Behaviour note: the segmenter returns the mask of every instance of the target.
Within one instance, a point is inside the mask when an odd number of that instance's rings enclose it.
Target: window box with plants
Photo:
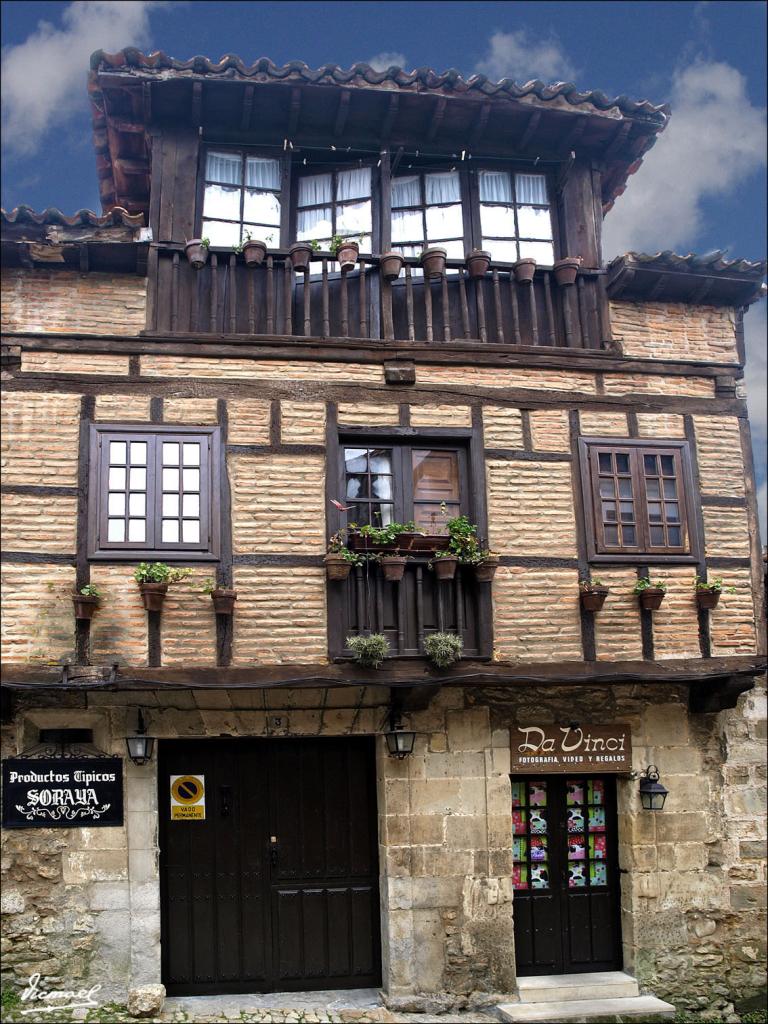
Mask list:
[[[414,547],[417,539],[420,535],[414,522],[410,521],[404,524],[395,522],[382,526],[349,524],[348,531],[348,545],[354,551],[368,551],[383,554],[396,554],[403,551],[409,551]]]
[[[217,587],[214,579],[210,578],[204,581],[202,592],[211,596],[215,614],[220,615],[233,615],[235,602],[237,599],[237,590]]]
[[[579,584],[581,604],[585,611],[596,612],[601,610],[609,592],[609,588],[604,585],[600,579],[596,578],[581,580]]]
[[[209,238],[196,239],[188,240],[185,245],[185,253],[190,264],[195,270],[200,270],[204,267],[208,259],[210,243]]]
[[[642,577],[637,580],[633,589],[633,593],[638,596],[641,608],[651,611],[659,609],[663,601],[667,588],[667,582],[664,580],[653,580],[649,577]]]
[[[698,576],[695,576],[693,585],[695,590],[696,600],[698,607],[702,609],[711,610],[717,607],[722,593],[735,593],[735,587],[726,585],[721,577],[715,577],[711,580],[704,580]]]
[[[471,522],[465,513],[447,520],[446,524],[448,535],[446,550],[436,552],[433,564],[439,578],[453,578],[457,565],[470,566],[474,571],[476,580],[483,583],[492,582],[500,562],[499,556],[483,545],[477,534],[477,526]],[[456,560],[453,572],[448,568],[444,568],[439,564],[447,561],[452,556]],[[445,515],[445,504],[441,509]]]
[[[161,611],[169,585],[179,582],[189,576],[193,570],[189,568],[172,568],[165,563],[159,562],[148,563],[140,562],[133,574],[140,591],[144,608],[148,611]]]
[[[75,618],[79,620],[91,620],[100,603],[102,592],[94,584],[87,584],[77,592],[73,594],[73,601]]]

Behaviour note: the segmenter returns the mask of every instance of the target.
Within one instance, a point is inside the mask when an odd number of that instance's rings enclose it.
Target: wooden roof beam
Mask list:
[[[254,85],[249,83],[245,87],[243,91],[243,101],[240,126],[242,131],[246,131],[249,129],[253,105],[255,89]]]
[[[567,154],[574,151],[585,130],[587,122],[587,117],[583,115],[575,115],[575,122],[565,137],[562,144],[560,152]]]
[[[649,291],[646,298],[650,301],[655,301],[659,299],[667,283],[667,278],[663,275],[658,278]]]
[[[714,282],[712,277],[708,277],[699,282],[692,295],[690,300],[691,304],[696,305],[703,304],[704,300],[710,291]]]
[[[518,146],[519,150],[525,150],[531,143],[539,127],[542,115],[540,110],[534,110],[531,114]]]
[[[339,138],[343,133],[347,122],[351,98],[351,91],[347,89],[341,91],[333,131],[334,137]]]
[[[202,94],[203,84],[199,81],[192,82],[192,93],[191,116],[192,122],[195,127],[199,127],[202,122]]]
[[[447,101],[445,97],[439,97],[435,105],[426,135],[427,141],[433,141],[437,135],[445,115]]]
[[[486,128],[492,107],[490,101],[485,101],[481,107],[479,116],[471,132],[469,141],[470,147],[474,147],[478,145]]]
[[[298,127],[301,105],[302,90],[298,87],[294,86],[291,91],[290,109],[287,132],[289,138],[296,133]]]
[[[390,97],[388,108],[381,128],[381,139],[385,143],[390,137],[399,108],[400,97],[398,93],[393,93]]]
[[[619,126],[603,156],[604,161],[609,161],[614,158],[623,147],[632,129],[632,122],[628,120]]]

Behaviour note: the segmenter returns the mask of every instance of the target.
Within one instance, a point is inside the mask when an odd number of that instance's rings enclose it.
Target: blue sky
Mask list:
[[[630,249],[704,252],[723,247],[732,255],[760,259],[766,252],[766,194],[765,173],[766,5],[755,2],[472,2],[216,2],[159,2],[92,0],[70,3],[5,0],[2,6],[4,132],[2,205],[58,206],[66,212],[99,205],[85,86],[89,52],[100,47],[111,50],[131,45],[184,58],[200,53],[215,58],[232,51],[248,62],[265,55],[280,63],[298,58],[313,66],[332,61],[346,67],[357,60],[483,73],[493,78],[568,80],[583,88],[673,104],[671,124],[606,221],[606,256]],[[765,302],[747,315],[750,407],[765,516]]]

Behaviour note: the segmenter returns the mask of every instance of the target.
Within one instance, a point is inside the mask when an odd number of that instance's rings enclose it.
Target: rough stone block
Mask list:
[[[487,708],[474,708],[455,712],[451,711],[446,713],[448,743],[450,751],[481,751],[490,745],[490,735],[489,714]]]

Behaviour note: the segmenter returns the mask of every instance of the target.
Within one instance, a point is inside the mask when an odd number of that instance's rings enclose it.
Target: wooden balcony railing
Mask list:
[[[551,270],[537,269],[533,284],[517,284],[510,263],[493,263],[483,279],[470,280],[462,260],[447,261],[448,274],[438,280],[424,281],[415,259],[407,260],[399,279],[391,284],[379,273],[379,256],[361,256],[357,269],[345,274],[332,272],[333,258],[330,253],[314,253],[309,271],[294,271],[285,251],[272,251],[260,266],[247,266],[240,254],[212,249],[207,264],[198,271],[189,266],[181,246],[157,246],[156,259],[150,261],[150,298],[147,332],[326,339],[343,338],[439,343],[466,341],[525,346],[559,346],[599,350],[610,336],[602,272],[580,269],[575,287],[559,287]]]

